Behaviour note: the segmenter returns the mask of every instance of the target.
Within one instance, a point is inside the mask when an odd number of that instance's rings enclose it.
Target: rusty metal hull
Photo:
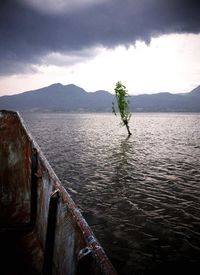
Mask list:
[[[75,204],[61,183],[46,159],[40,149],[27,130],[19,114],[15,112],[7,111],[0,111],[0,245],[0,274],[70,274],[116,274],[116,272],[85,220],[77,208]]]

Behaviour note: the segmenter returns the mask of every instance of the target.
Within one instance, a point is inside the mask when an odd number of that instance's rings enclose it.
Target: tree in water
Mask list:
[[[128,132],[128,136],[132,135],[131,134],[129,126],[129,122],[131,117],[131,114],[129,110],[129,102],[127,98],[129,96],[126,88],[120,81],[118,82],[117,82],[114,91],[115,89],[115,94],[119,111],[121,118],[123,127],[125,125]],[[116,111],[115,109],[114,102],[112,102],[112,110],[115,115],[116,115]]]

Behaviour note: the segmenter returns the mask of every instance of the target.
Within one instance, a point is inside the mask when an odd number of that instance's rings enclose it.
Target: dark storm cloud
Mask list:
[[[86,8],[80,8],[54,13],[48,12],[48,4],[45,12],[43,7],[40,12],[29,5],[25,5],[26,1],[0,0],[0,75],[15,73],[28,70],[32,64],[39,64],[44,56],[52,52],[66,53],[72,51],[79,51],[83,49],[100,45],[107,47],[113,47],[120,44],[129,45],[139,39],[149,42],[152,36],[157,36],[161,34],[176,33],[200,33],[200,1],[186,0],[115,0],[102,1],[99,5],[92,5],[92,0]]]

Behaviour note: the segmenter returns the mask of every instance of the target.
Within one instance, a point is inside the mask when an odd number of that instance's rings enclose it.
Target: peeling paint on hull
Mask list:
[[[18,113],[7,111],[0,111],[0,240],[1,244],[0,253],[0,257],[2,264],[0,268],[0,274],[57,274],[61,275],[68,274],[103,274],[114,275],[116,272],[96,238],[69,195],[58,179],[51,167],[38,146],[32,138]]]

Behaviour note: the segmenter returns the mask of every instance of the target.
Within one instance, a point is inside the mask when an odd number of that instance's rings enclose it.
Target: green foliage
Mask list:
[[[120,81],[116,83],[115,92],[115,94],[119,111],[122,121],[123,125],[126,125],[129,121],[131,117],[131,114],[129,110],[129,100],[126,98],[129,96],[126,88]],[[116,116],[116,109],[115,111],[114,101],[112,104],[112,111]]]

